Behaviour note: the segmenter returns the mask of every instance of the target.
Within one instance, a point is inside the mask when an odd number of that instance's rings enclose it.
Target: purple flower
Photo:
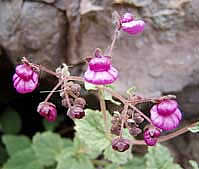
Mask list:
[[[89,62],[88,68],[84,75],[85,80],[90,83],[97,85],[104,85],[113,83],[117,78],[118,76],[118,71],[112,66],[110,58],[107,56],[103,56],[99,54],[99,50],[96,50],[95,57],[96,58],[92,58]]]
[[[19,65],[16,67],[16,71],[14,75],[13,76],[13,80],[14,86],[16,89],[16,91],[22,94],[30,93],[31,92],[35,90],[35,89],[38,85],[38,80],[39,76],[38,72],[33,71],[33,70],[30,66],[26,64],[21,64],[23,65]]]
[[[56,120],[57,114],[56,106],[53,104],[49,102],[41,102],[37,108],[37,113],[38,111],[40,115],[44,117],[44,118],[50,122],[52,122]]]
[[[123,31],[133,35],[138,34],[142,32],[143,32],[145,24],[145,22],[141,20],[134,20],[133,16],[131,14],[127,13],[121,18],[120,23],[121,21],[121,27]]]
[[[156,128],[152,127],[147,128],[144,132],[144,140],[146,144],[150,146],[154,146],[157,142],[158,138],[159,137],[161,133],[161,129]]]
[[[155,126],[164,130],[171,130],[176,128],[177,126],[178,128],[179,123],[182,118],[182,115],[180,110],[179,110],[177,102],[174,100],[165,100],[156,105],[154,105],[150,111],[151,115],[151,120],[152,122]]]
[[[130,145],[129,144],[129,140],[128,139],[120,138],[119,137],[112,140],[112,148],[117,151],[122,152],[123,152],[129,149]]]

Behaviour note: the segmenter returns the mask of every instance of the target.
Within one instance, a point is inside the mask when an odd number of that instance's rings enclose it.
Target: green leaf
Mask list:
[[[192,133],[196,133],[199,132],[199,122],[197,122],[196,126],[192,127],[193,128],[188,128],[190,132],[191,131]]]
[[[181,167],[177,164],[174,163],[169,151],[167,148],[159,144],[157,144],[157,145],[153,147],[149,147],[148,149],[148,153],[146,155],[146,163],[147,169],[181,169]]]
[[[31,141],[28,137],[24,136],[20,136],[8,135],[4,135],[2,138],[3,143],[6,145],[6,148],[9,155],[12,156],[18,152],[19,152],[27,148],[31,147]]]
[[[94,159],[98,157],[100,153],[99,151],[92,149],[89,148],[83,141],[84,140],[80,140],[77,135],[76,135],[73,141],[74,143],[74,150],[75,154],[83,153],[89,157],[90,159]]]
[[[124,165],[123,166],[124,169],[132,169],[132,165],[135,169],[146,169],[145,158],[143,157],[133,157],[133,159],[129,161]]]
[[[105,134],[104,129],[104,123],[103,119],[102,112],[97,111],[89,109],[86,109],[85,111],[86,115],[84,119],[79,120],[75,120],[75,129],[77,133],[78,138],[86,144],[89,149],[89,150],[97,152],[100,154],[104,149],[110,145],[110,141]],[[110,116],[107,111],[108,117],[108,121],[110,127]]]
[[[145,158],[143,157],[133,157],[133,159],[129,160],[126,164],[122,165],[117,165],[119,164],[113,163],[111,164],[106,166],[105,169],[146,169],[145,160]]]
[[[118,152],[114,150],[113,150],[111,145],[109,145],[109,147],[105,149],[104,154],[104,158],[113,162],[114,163],[119,164],[123,164],[128,163],[126,162],[130,159],[132,159],[131,148],[128,149],[130,150],[123,152]]]
[[[37,156],[41,163],[42,164],[48,166],[53,165],[56,161],[57,156],[61,154],[62,151],[65,146],[65,145],[61,137],[57,134],[56,134],[49,132],[45,132],[41,134],[39,133],[37,133],[33,138],[33,148]]]
[[[190,165],[194,168],[192,169],[199,169],[198,163],[196,161],[190,160],[189,161]]]
[[[8,134],[13,134],[18,133],[21,129],[21,120],[19,114],[15,111],[11,109],[7,109],[5,112],[4,111],[2,115],[1,113],[0,119],[1,127],[3,131],[4,132]]]
[[[94,167],[90,160],[89,160],[87,156],[83,155],[78,155],[77,157],[73,156],[67,157],[69,156],[61,156],[63,157],[59,159],[58,164],[56,169],[94,169]]]
[[[32,148],[27,148],[27,149],[20,151],[17,153],[16,153],[12,156],[11,157],[3,167],[3,169],[43,169],[42,165],[39,162]]]
[[[88,90],[97,90],[97,87],[94,85],[85,81],[84,84],[85,89]]]

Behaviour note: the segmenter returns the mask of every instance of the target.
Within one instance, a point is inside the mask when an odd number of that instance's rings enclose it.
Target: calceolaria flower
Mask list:
[[[49,102],[41,102],[37,108],[37,112],[47,120],[50,122],[52,122],[56,120],[57,114],[56,106],[53,104]]]
[[[113,83],[118,77],[118,71],[113,67],[111,63],[111,59],[107,56],[102,56],[99,52],[99,50],[96,50],[95,57],[90,60],[88,64],[88,68],[84,75],[84,79],[88,82],[97,85],[104,85]]]
[[[31,66],[30,66],[27,64],[21,64],[16,67],[16,71],[14,75],[13,76],[13,80],[14,86],[17,92],[23,94],[29,93],[35,90],[38,85],[38,83],[39,73],[34,71]]]
[[[120,20],[121,28],[123,31],[133,35],[139,34],[139,33],[143,32],[145,26],[145,22],[142,20],[134,20],[134,18],[132,14],[131,13],[127,13],[125,14],[124,14],[122,18]]]
[[[151,110],[150,111],[151,116],[151,120],[154,125],[155,126],[159,128],[168,131],[166,130],[171,130],[177,128],[179,124],[181,119],[182,119],[182,115],[180,110],[179,110],[177,102],[174,100],[165,100],[163,101],[162,101],[158,104],[153,106]]]

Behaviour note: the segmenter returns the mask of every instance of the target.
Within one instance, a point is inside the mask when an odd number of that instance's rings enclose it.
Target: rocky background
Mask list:
[[[172,93],[177,95],[186,119],[194,121],[199,118],[199,40],[199,0],[0,0],[0,73],[1,77],[0,84],[1,91],[0,96],[1,105],[5,105],[14,100],[21,99],[19,95],[17,95],[12,87],[11,80],[15,65],[18,64],[22,56],[26,56],[35,63],[39,63],[48,67],[54,69],[64,62],[69,65],[73,65],[72,70],[73,74],[80,75],[85,69],[85,64],[82,63],[82,57],[92,55],[96,47],[106,50],[111,41],[113,33],[112,16],[113,11],[116,10],[121,14],[127,11],[131,12],[139,18],[143,18],[147,24],[145,31],[142,35],[132,37],[122,32],[120,38],[117,42],[113,52],[113,61],[115,66],[120,72],[120,79],[116,84],[118,90],[122,93],[132,85],[137,87],[137,92],[147,96],[152,96]],[[176,160],[186,168],[188,159],[196,159],[199,163],[199,145],[196,139],[198,137],[191,134],[187,134],[173,140],[168,143],[176,156]],[[40,89],[44,88],[49,90],[50,86],[54,85],[54,79],[49,78],[47,74],[42,74]]]

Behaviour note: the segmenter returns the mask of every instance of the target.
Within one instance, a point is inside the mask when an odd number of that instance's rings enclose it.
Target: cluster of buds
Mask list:
[[[150,146],[155,146],[158,141],[158,139],[163,131],[169,131],[174,129],[178,127],[179,124],[182,117],[181,111],[179,110],[178,105],[176,101],[171,99],[160,99],[157,104],[156,104],[151,108],[150,113],[150,125],[146,125],[143,130],[144,130],[143,135],[145,143]],[[123,117],[119,114],[114,115],[112,119],[112,122],[111,133],[116,135],[121,136],[121,131],[122,127],[127,127],[130,135],[135,136],[136,136],[142,133],[142,129],[139,126],[144,120],[140,113],[136,112],[136,114],[133,109],[128,109],[126,116],[127,117]],[[120,143],[114,143],[119,139],[115,138],[113,142],[113,149],[117,150],[118,151],[122,151],[118,148],[120,147],[116,148],[114,146],[127,144],[127,140],[125,138],[125,142],[123,138],[118,141]],[[124,126],[121,126],[122,122],[122,118],[124,118]]]
[[[80,85],[75,83],[71,81],[70,82],[64,83],[61,87],[63,91],[60,94],[60,95],[62,98],[62,106],[68,108],[67,115],[72,119],[80,119],[84,117],[85,115],[84,106],[85,108],[86,103],[85,99],[81,97],[80,98],[80,94],[81,86]]]

